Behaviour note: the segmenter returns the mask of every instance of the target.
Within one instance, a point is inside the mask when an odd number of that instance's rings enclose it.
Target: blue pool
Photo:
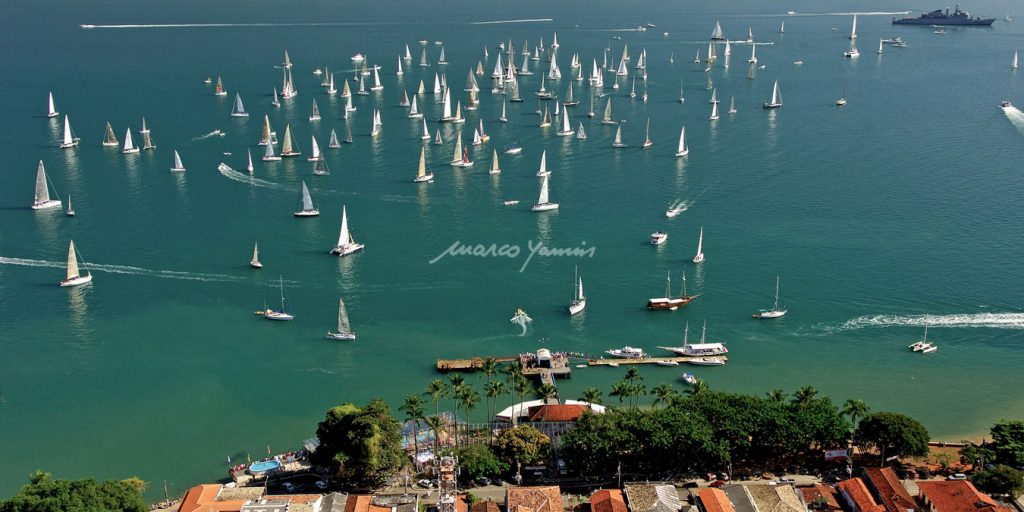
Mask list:
[[[252,464],[249,468],[249,472],[253,474],[260,473],[276,469],[280,467],[280,463],[274,460],[266,461]]]

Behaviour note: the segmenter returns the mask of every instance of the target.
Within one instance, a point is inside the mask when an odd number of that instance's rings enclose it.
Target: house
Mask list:
[[[262,499],[246,502],[240,509],[241,512],[290,512],[290,501],[287,499],[275,499]]]
[[[535,422],[546,421],[551,422],[568,421],[575,422],[589,407],[584,404],[547,404],[543,405],[533,406],[528,408],[528,422]]]
[[[624,489],[629,512],[676,512],[680,510],[682,505],[675,487],[671,485],[627,484]]]
[[[470,512],[500,512],[500,508],[497,503],[490,499],[485,500],[481,500],[476,502],[469,508]]]
[[[590,498],[591,512],[628,512],[628,508],[625,502],[622,491],[618,489],[603,489],[595,492]]]
[[[902,484],[894,471],[887,467],[880,468],[874,467],[865,468],[865,484],[872,493],[875,499],[883,505],[887,512],[920,512],[920,507]]]
[[[725,491],[717,488],[704,488],[699,490],[697,494],[698,498],[698,504],[701,512],[737,512]]]
[[[345,505],[344,512],[418,512],[419,504],[419,494],[413,494],[405,495],[401,494],[394,495],[349,495],[345,501]]]
[[[748,486],[743,486],[758,512],[806,512],[806,508],[803,504],[795,489],[792,485],[750,485]]]
[[[517,422],[530,421],[531,415],[530,411],[535,410],[545,404],[543,400],[531,400],[512,405],[496,413],[495,420],[499,422],[507,422],[511,423],[513,416],[518,416]],[[566,400],[564,404],[560,404],[560,406],[584,406],[589,407],[594,413],[603,413],[607,410],[604,406],[576,400]],[[567,421],[565,420],[555,420],[550,417],[545,421]],[[567,414],[560,410],[560,414]],[[572,421],[580,415],[577,414]]]
[[[559,486],[509,486],[506,492],[506,512],[562,512],[563,505]]]
[[[800,498],[807,510],[812,510],[830,512],[838,512],[842,510],[836,497],[838,492],[834,486],[818,483],[810,487],[802,487],[798,488]]]
[[[885,512],[885,507],[876,502],[874,498],[863,482],[860,478],[852,478],[841,482],[837,486],[841,495],[848,507],[853,512]]]
[[[348,494],[340,493],[331,493],[323,496],[322,497],[317,504],[316,502],[313,507],[313,512],[344,512],[345,510],[348,497]]]
[[[920,491],[918,498],[927,512],[1010,512],[1010,509],[999,504],[989,496],[977,490],[971,482],[966,480],[948,480],[944,481],[921,481],[917,483]]]
[[[223,485],[217,484],[201,484],[192,488],[187,492],[178,509],[179,512],[240,512],[242,507],[245,503],[247,499],[222,499],[221,493],[224,489]]]

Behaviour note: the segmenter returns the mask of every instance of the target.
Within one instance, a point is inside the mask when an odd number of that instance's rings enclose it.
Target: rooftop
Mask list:
[[[680,510],[682,505],[675,487],[671,485],[651,485],[647,484],[633,485],[626,484],[625,489],[627,503],[631,512],[648,512],[654,510],[659,512],[676,511]]]
[[[578,404],[558,404],[556,405],[547,405],[533,406],[528,409],[529,421],[575,421],[588,409],[588,405]]]
[[[697,493],[704,512],[735,512],[735,508],[727,495],[723,490],[716,488],[703,488]]]
[[[806,510],[795,490],[794,486],[788,485],[752,485],[746,487],[758,511],[759,512],[805,512]]]
[[[868,467],[865,471],[869,487],[873,488],[875,498],[879,500],[888,512],[905,512],[909,510],[919,510],[920,508],[902,484],[893,470],[889,468]]]
[[[877,503],[874,498],[870,493],[864,483],[860,478],[853,478],[840,482],[837,486],[844,494],[856,509],[856,512],[885,512],[885,507]]]
[[[922,481],[917,484],[920,490],[920,495],[925,503],[931,505],[933,512],[1010,512],[1009,509],[1000,505],[987,495],[977,490],[972,483],[966,480],[947,480],[945,481]]]
[[[561,512],[563,507],[559,486],[511,486],[507,488],[506,501],[506,511],[511,512]]]
[[[625,503],[622,491],[617,489],[601,489],[592,494],[590,500],[592,512],[627,512],[628,508]]]
[[[804,487],[798,488],[802,496],[804,502],[808,508],[814,508],[818,510],[835,511],[843,510],[835,498],[836,490],[832,485],[817,483],[810,487]],[[821,505],[815,507],[814,504],[820,501]]]
[[[492,500],[488,499],[475,502],[470,508],[470,512],[500,512],[500,507]]]
[[[230,500],[219,500],[218,497],[223,486],[219,484],[200,484],[190,489],[183,500],[179,508],[179,512],[239,512],[245,501],[240,499]]]

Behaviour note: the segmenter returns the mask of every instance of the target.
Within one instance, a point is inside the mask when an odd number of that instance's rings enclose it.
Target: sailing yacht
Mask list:
[[[770,309],[763,309],[758,312],[753,314],[751,318],[758,319],[772,319],[781,317],[785,315],[787,311],[786,309],[780,309],[779,302],[779,294],[780,276],[777,276],[775,299],[774,306]]]
[[[250,176],[253,172],[254,168],[251,153],[251,149],[247,149],[247,164],[246,168]]]
[[[721,343],[704,343],[702,334],[702,342],[697,344],[690,344],[688,341],[688,321],[684,328],[684,336],[683,345],[679,347],[659,346],[658,348],[672,352],[680,356],[689,357],[695,357],[716,356],[728,353],[728,349]],[[701,333],[706,333],[706,321],[705,326]]]
[[[1015,50],[1014,55],[1011,66],[1012,69],[1018,69],[1018,52],[1019,51]]]
[[[677,157],[681,157],[689,155],[689,150],[686,144],[685,139],[685,125],[681,130],[677,151],[675,154]]]
[[[334,73],[333,72],[329,74],[329,78],[327,86],[327,91],[326,91],[328,95],[333,95],[338,92],[335,83]]]
[[[216,82],[215,90],[214,95],[217,96],[226,96],[228,92],[224,89],[221,78],[222,77],[218,76]]]
[[[302,209],[293,213],[294,217],[308,217],[319,216],[320,212],[313,204],[310,193],[304,181],[302,181],[302,194],[301,199]]]
[[[698,246],[696,255],[693,258],[693,263],[698,264],[703,262],[705,258],[703,251],[703,228],[701,225]]]
[[[712,33],[710,37],[711,40],[727,40],[723,33],[723,31],[720,25],[719,21],[716,20],[715,26]]]
[[[320,121],[321,117],[317,103],[314,97],[312,101],[311,113],[309,117],[309,121]]]
[[[255,269],[259,269],[263,268],[263,264],[259,261],[259,255],[258,242],[254,244],[254,249],[252,259],[250,262],[250,266]]]
[[[766,102],[763,104],[763,108],[768,109],[780,108],[783,104],[779,87],[778,80],[774,81],[772,96],[770,102]]]
[[[67,265],[66,278],[59,282],[60,287],[71,287],[85,284],[92,281],[92,274],[86,271],[84,275],[81,274],[73,240],[71,240],[69,246]]]
[[[48,113],[47,117],[52,118],[57,117],[59,114],[55,107],[52,91],[49,92],[48,105]]]
[[[645,149],[650,148],[653,144],[650,138],[650,131],[649,133],[650,125],[650,119],[648,118],[646,123],[645,140],[642,146]]]
[[[922,339],[908,346],[908,348],[914,351],[914,352],[929,353],[933,352],[937,350],[937,346],[927,340],[928,327],[926,324],[925,328],[924,335]]]
[[[498,155],[496,149],[492,149],[492,164],[488,174],[495,175],[501,173],[501,169],[499,164]]]
[[[153,142],[151,132],[148,130],[142,132],[143,139],[143,143],[142,150],[152,150],[156,148],[156,146]]]
[[[32,210],[39,210],[62,206],[62,202],[58,199],[51,199],[50,192],[51,185],[46,174],[43,162],[44,161],[40,160],[37,169],[37,174],[35,184],[35,190],[34,201],[32,205]],[[55,189],[53,194],[57,196]]]
[[[880,38],[879,45],[877,52],[878,54],[882,54],[883,52],[883,40],[884,39]]]
[[[648,300],[647,307],[650,310],[669,310],[674,311],[687,305],[701,295],[699,294],[691,296],[687,294],[686,287],[686,280],[685,271],[683,274],[681,295],[678,297],[673,297],[671,293],[671,275],[669,271],[666,280],[666,287],[664,297],[652,298]]]
[[[356,334],[351,329],[349,319],[343,299],[339,297],[338,310],[338,319],[337,332],[328,332],[326,336],[328,339],[341,340],[356,340]]]
[[[125,142],[122,151],[123,154],[130,154],[139,153],[139,148],[134,145],[132,139],[131,131],[130,126],[126,133],[125,138]]]
[[[174,150],[174,161],[173,165],[170,169],[171,172],[185,172],[185,167],[184,167],[179,154],[177,150]]]
[[[106,131],[104,139],[102,142],[102,146],[107,147],[116,147],[120,145],[109,122],[107,122],[106,127]]]
[[[537,203],[531,207],[531,211],[536,212],[540,212],[558,209],[558,203],[553,203],[549,201],[549,182],[550,172],[541,178],[541,187]]]
[[[281,156],[275,155],[274,148],[274,144],[272,140],[266,144],[266,150],[264,155],[262,158],[263,161],[279,161],[282,159]]]
[[[63,138],[59,148],[65,149],[77,146],[79,143],[80,139],[74,136],[69,123],[69,118],[66,114],[64,118],[63,134]]]
[[[578,126],[576,133],[576,136],[577,140],[583,140],[587,139],[587,135],[584,129],[584,125],[583,125],[582,121],[581,121]]]
[[[853,19],[851,32],[849,36],[849,39],[853,40],[857,38],[857,16],[858,15],[854,14]]]
[[[536,176],[541,177],[547,176],[551,174],[547,168],[546,161],[546,150],[542,150],[542,155],[538,172],[537,171]]]
[[[503,101],[501,114],[499,118],[499,121],[507,123],[508,121],[506,110],[506,108],[507,102]]]
[[[425,151],[425,147],[421,147],[421,152],[417,174],[414,179],[414,183],[432,182],[434,177],[432,172],[428,174],[426,167]]]
[[[66,216],[71,217],[75,217],[76,213],[72,206],[71,196],[69,193],[68,200],[68,206],[66,210]]]
[[[573,289],[573,298],[568,307],[569,314],[572,315],[578,314],[584,310],[586,306],[586,300],[583,289],[582,277],[578,275],[578,267],[576,267]]]
[[[572,128],[569,117],[567,108],[562,110],[562,117],[560,129],[555,133],[559,136],[570,136],[576,133]]]
[[[311,135],[311,156],[307,157],[307,161],[311,162],[315,162],[319,160],[321,156],[321,152],[320,147],[316,139],[315,135]]]
[[[230,115],[233,117],[249,117],[249,113],[245,111],[242,100],[239,93],[236,91],[236,96],[232,111]]]
[[[380,80],[379,73],[378,74],[379,67],[375,65],[373,69],[374,85],[369,89],[372,91],[380,91],[384,89],[384,88]]]
[[[709,120],[714,121],[719,119],[718,104],[718,102],[714,102],[712,105],[712,110],[710,115]]]
[[[294,319],[294,315],[286,312],[285,305],[286,301],[283,289],[283,277],[279,277],[280,294],[281,302],[281,308],[278,310],[274,310],[266,306],[264,310],[256,313],[269,320],[280,321],[290,321]]]
[[[756,44],[752,42],[751,45],[751,55],[749,59],[748,58],[748,63],[752,64],[756,64],[758,61],[756,55]]]
[[[614,140],[612,144],[612,148],[624,148],[628,146],[623,142],[622,137],[622,127],[621,123],[618,123],[617,129]]]
[[[562,105],[567,107],[570,106],[578,106],[580,102],[574,98],[573,90],[573,86],[572,81],[568,83],[567,93]]]
[[[730,114],[734,114],[738,111],[737,110],[735,106],[735,100],[734,96],[731,96],[729,110],[728,108],[728,113]]]
[[[326,176],[332,174],[327,164],[324,155],[320,154],[317,159],[315,163],[313,171],[313,175],[320,176]]]
[[[328,148],[341,148],[340,142],[334,129],[332,128],[329,140]]]
[[[364,244],[356,243],[349,229],[348,224],[346,207],[343,205],[341,225],[338,242],[336,246],[329,253],[342,257],[362,250],[366,247]]]
[[[290,131],[290,124],[286,126],[281,153],[281,157],[292,157],[299,156],[301,153],[296,147]]]
[[[612,119],[612,101],[611,97],[609,97],[604,110],[602,119],[601,124],[608,125],[619,124]]]

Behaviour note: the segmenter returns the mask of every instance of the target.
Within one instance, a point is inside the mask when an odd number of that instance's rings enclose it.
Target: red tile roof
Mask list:
[[[179,507],[179,512],[238,512],[244,504],[246,500],[228,500],[220,501],[216,499],[219,494],[222,487],[220,484],[202,484],[194,487],[189,490]]]
[[[887,467],[883,468],[870,467],[865,470],[870,485],[876,490],[875,496],[879,499],[888,512],[905,512],[910,509],[920,510],[920,508],[901,483],[893,470]]]
[[[529,421],[576,421],[590,406],[579,404],[558,404],[556,405],[549,405],[533,406],[528,409],[529,417]]]
[[[804,502],[809,508],[813,507],[819,510],[835,511],[842,510],[835,496],[837,490],[832,486],[818,483],[811,487],[802,487],[798,489],[801,493]],[[815,502],[824,498],[823,506],[819,507],[814,507]]]
[[[852,503],[857,512],[885,512],[885,507],[877,503],[872,496],[863,482],[860,478],[853,478],[840,482],[837,486],[848,498]]]
[[[703,488],[698,492],[698,496],[705,512],[735,512],[733,505],[724,491],[718,488]]]
[[[615,489],[611,490],[603,489],[594,493],[590,498],[591,508],[591,512],[629,512],[627,507],[621,490]]]
[[[500,507],[493,501],[489,499],[475,502],[470,509],[471,512],[500,512]]]
[[[1011,512],[1008,508],[1001,506],[990,497],[976,489],[971,482],[964,480],[955,480],[951,481],[924,481],[918,482],[921,498],[935,512]]]
[[[506,501],[506,511],[511,512],[525,512],[527,508],[531,512],[562,512],[562,501],[559,486],[511,486],[507,488]]]

